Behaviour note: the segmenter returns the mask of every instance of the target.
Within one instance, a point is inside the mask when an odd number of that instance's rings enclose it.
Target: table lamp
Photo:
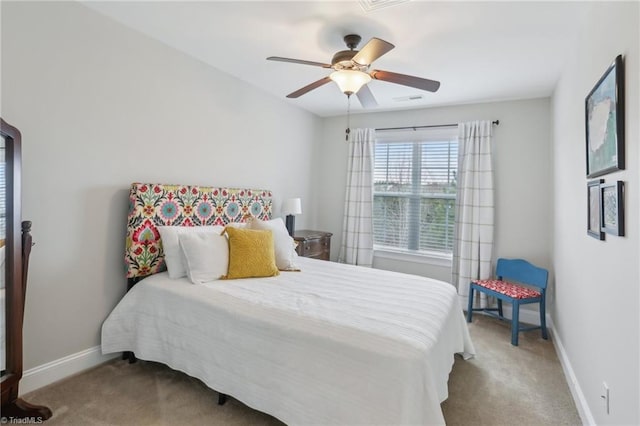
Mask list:
[[[286,215],[285,224],[289,235],[293,237],[295,229],[295,215],[302,213],[301,204],[301,198],[290,198],[284,200],[282,204],[282,213]]]

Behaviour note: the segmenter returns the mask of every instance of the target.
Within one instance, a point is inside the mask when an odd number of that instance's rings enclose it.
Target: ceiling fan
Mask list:
[[[343,38],[349,50],[343,50],[335,53],[330,63],[325,63],[271,56],[267,60],[286,62],[322,67],[334,70],[331,74],[289,94],[287,98],[296,98],[307,93],[332,81],[336,82],[342,92],[349,96],[355,93],[363,107],[367,108],[378,106],[372,93],[366,84],[374,79],[398,84],[432,92],[436,92],[440,86],[440,82],[413,76],[375,69],[369,70],[371,63],[395,47],[393,44],[378,38],[373,38],[359,51],[355,49],[361,40],[360,35],[350,34]]]

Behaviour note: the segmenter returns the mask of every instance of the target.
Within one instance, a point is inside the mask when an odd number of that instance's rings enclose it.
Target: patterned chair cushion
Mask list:
[[[516,284],[507,281],[495,280],[475,280],[473,283],[496,292],[510,297],[516,299],[524,299],[540,297],[541,293],[536,290]]]

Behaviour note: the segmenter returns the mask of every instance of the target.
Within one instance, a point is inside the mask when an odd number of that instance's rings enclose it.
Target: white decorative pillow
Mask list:
[[[181,249],[179,245],[179,235],[193,233],[220,234],[224,228],[220,226],[157,226],[160,235],[169,277],[173,279],[179,278],[187,276],[187,271],[186,266],[183,261],[183,257]]]
[[[183,256],[187,271],[187,275],[193,284],[199,284],[220,279],[223,276],[227,274],[229,261],[229,244],[226,236],[212,233],[184,233],[179,235],[179,243]]]
[[[288,232],[282,219],[278,218],[266,221],[260,220],[254,217],[248,220],[248,228],[258,230],[269,230],[273,232],[276,263],[279,270],[286,271],[299,271],[299,268],[294,264],[295,254],[295,242]]]

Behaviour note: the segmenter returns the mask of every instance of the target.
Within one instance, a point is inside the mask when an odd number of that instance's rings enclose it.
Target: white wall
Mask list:
[[[391,127],[455,123],[480,119],[500,120],[500,126],[494,126],[493,145],[496,195],[494,260],[500,257],[521,257],[548,269],[551,265],[551,225],[552,209],[551,200],[550,111],[549,98],[531,100],[465,105],[437,108],[351,115],[351,127]],[[323,138],[315,152],[314,187],[316,210],[322,212],[315,224],[317,228],[333,232],[332,258],[337,258],[341,238],[343,206],[345,191],[348,146],[344,136],[347,121],[346,117],[325,118]],[[375,267],[423,275],[451,282],[451,266],[420,264],[376,257],[374,261]]]
[[[26,306],[24,337],[25,370],[98,345],[101,324],[125,291],[123,255],[129,183],[139,181],[267,188],[273,190],[275,215],[279,215],[281,199],[297,195],[307,202],[311,199],[311,183],[308,172],[314,139],[321,129],[319,119],[168,47],[128,29],[74,2],[2,2],[2,118],[21,130],[23,138],[23,218],[32,220],[35,245],[32,255]],[[313,216],[307,213],[298,219],[300,228]]]
[[[332,257],[336,258],[341,234],[347,151],[344,139],[345,117],[319,119],[107,19],[76,3],[2,3],[2,116],[23,132],[23,218],[33,220],[36,246],[32,255],[25,321],[25,369],[98,345],[101,323],[124,292],[122,257],[128,185],[133,181],[157,181],[271,188],[274,192],[276,215],[282,197],[301,196],[305,205],[296,225],[334,232]],[[378,127],[448,123],[479,119],[501,119],[494,136],[497,196],[495,256],[526,257],[556,273],[555,303],[550,303],[557,334],[567,352],[590,417],[599,424],[640,424],[639,351],[640,323],[638,205],[639,128],[638,3],[595,3],[577,51],[568,53],[568,63],[552,101],[552,125],[549,99],[468,105],[352,116],[352,127]],[[627,85],[627,170],[606,176],[607,181],[625,180],[627,187],[627,235],[600,242],[586,236],[586,179],[584,175],[584,97],[618,52],[626,55]],[[449,269],[376,259],[376,265],[449,280]],[[611,415],[604,415],[599,396],[603,379],[611,388]]]
[[[639,369],[640,305],[638,202],[640,191],[638,170],[640,166],[639,95],[640,87],[639,46],[640,8],[638,2],[596,2],[590,4],[590,11],[576,50],[568,52],[567,63],[552,100],[553,121],[555,210],[554,267],[556,274],[556,302],[552,312],[555,325],[555,333],[565,350],[576,378],[578,397],[584,406],[583,420],[600,425],[640,425],[640,373]],[[625,180],[626,190],[625,209],[626,237],[607,235],[605,241],[599,241],[586,235],[586,201],[584,98],[619,53],[625,55],[626,87],[626,170],[602,176],[608,182]],[[602,400],[603,380],[610,386],[610,415],[606,414]]]

